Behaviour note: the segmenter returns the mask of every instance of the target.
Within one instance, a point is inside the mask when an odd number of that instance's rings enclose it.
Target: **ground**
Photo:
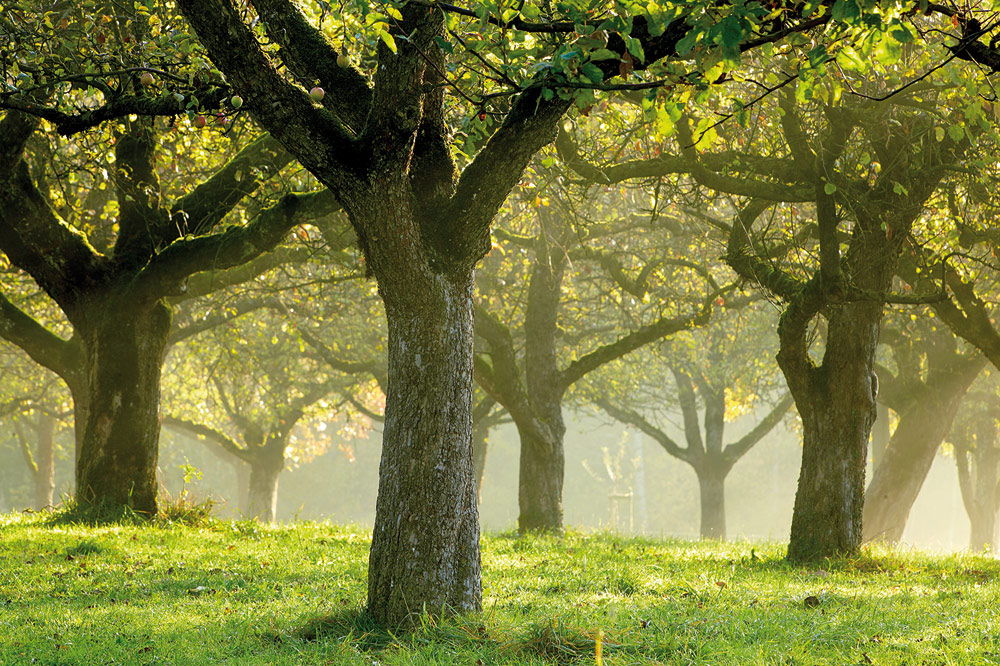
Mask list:
[[[484,613],[439,621],[426,617],[414,633],[395,635],[372,626],[360,611],[365,597],[368,530],[310,523],[268,528],[251,522],[208,521],[192,527],[166,521],[150,526],[126,524],[96,527],[54,521],[42,515],[0,516],[0,664],[441,664],[524,666],[528,664],[1000,664],[1000,563],[985,556],[942,556],[915,552],[869,551],[858,557],[809,568],[795,568],[784,563],[782,543],[712,543],[574,534],[561,538],[488,534],[483,538]]]

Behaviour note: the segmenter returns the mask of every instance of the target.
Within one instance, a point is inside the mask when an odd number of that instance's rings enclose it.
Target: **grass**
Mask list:
[[[397,636],[372,624],[361,610],[365,592],[368,533],[362,530],[310,523],[271,528],[248,522],[80,524],[37,516],[0,516],[0,664],[357,664],[367,666],[454,664],[465,665],[594,664],[599,649],[603,664],[770,664],[1000,664],[1000,562],[981,556],[941,556],[912,552],[870,551],[852,559],[828,562],[819,569],[787,566],[779,544],[707,543],[571,534],[563,538],[492,535],[483,538],[484,611],[480,614],[437,621],[427,617],[414,632]]]

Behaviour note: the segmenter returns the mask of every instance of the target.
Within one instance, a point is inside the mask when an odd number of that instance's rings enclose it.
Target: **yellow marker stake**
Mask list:
[[[595,644],[595,660],[596,666],[602,666],[602,649],[603,629],[600,629],[598,632]]]

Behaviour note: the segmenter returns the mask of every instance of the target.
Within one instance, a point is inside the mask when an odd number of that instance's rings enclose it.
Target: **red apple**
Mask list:
[[[206,127],[207,121],[204,115],[199,115],[195,117],[193,122],[196,128],[201,128]]]
[[[316,86],[310,90],[309,94],[312,100],[316,102],[320,102],[325,96],[325,92],[323,88]]]

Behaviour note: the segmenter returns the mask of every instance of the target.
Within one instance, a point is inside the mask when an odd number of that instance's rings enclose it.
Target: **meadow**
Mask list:
[[[251,522],[206,521],[193,525],[176,523],[85,525],[36,514],[0,516],[0,664],[352,664],[365,665],[692,664],[718,665],[833,664],[1000,664],[1000,564],[990,557],[879,550],[809,568],[786,565],[782,543],[716,543],[572,533],[562,537],[521,537],[509,533],[483,535],[484,609],[480,614],[436,620],[426,614],[413,632],[393,632],[374,626],[363,614],[369,535],[364,529],[309,523],[270,527]]]

